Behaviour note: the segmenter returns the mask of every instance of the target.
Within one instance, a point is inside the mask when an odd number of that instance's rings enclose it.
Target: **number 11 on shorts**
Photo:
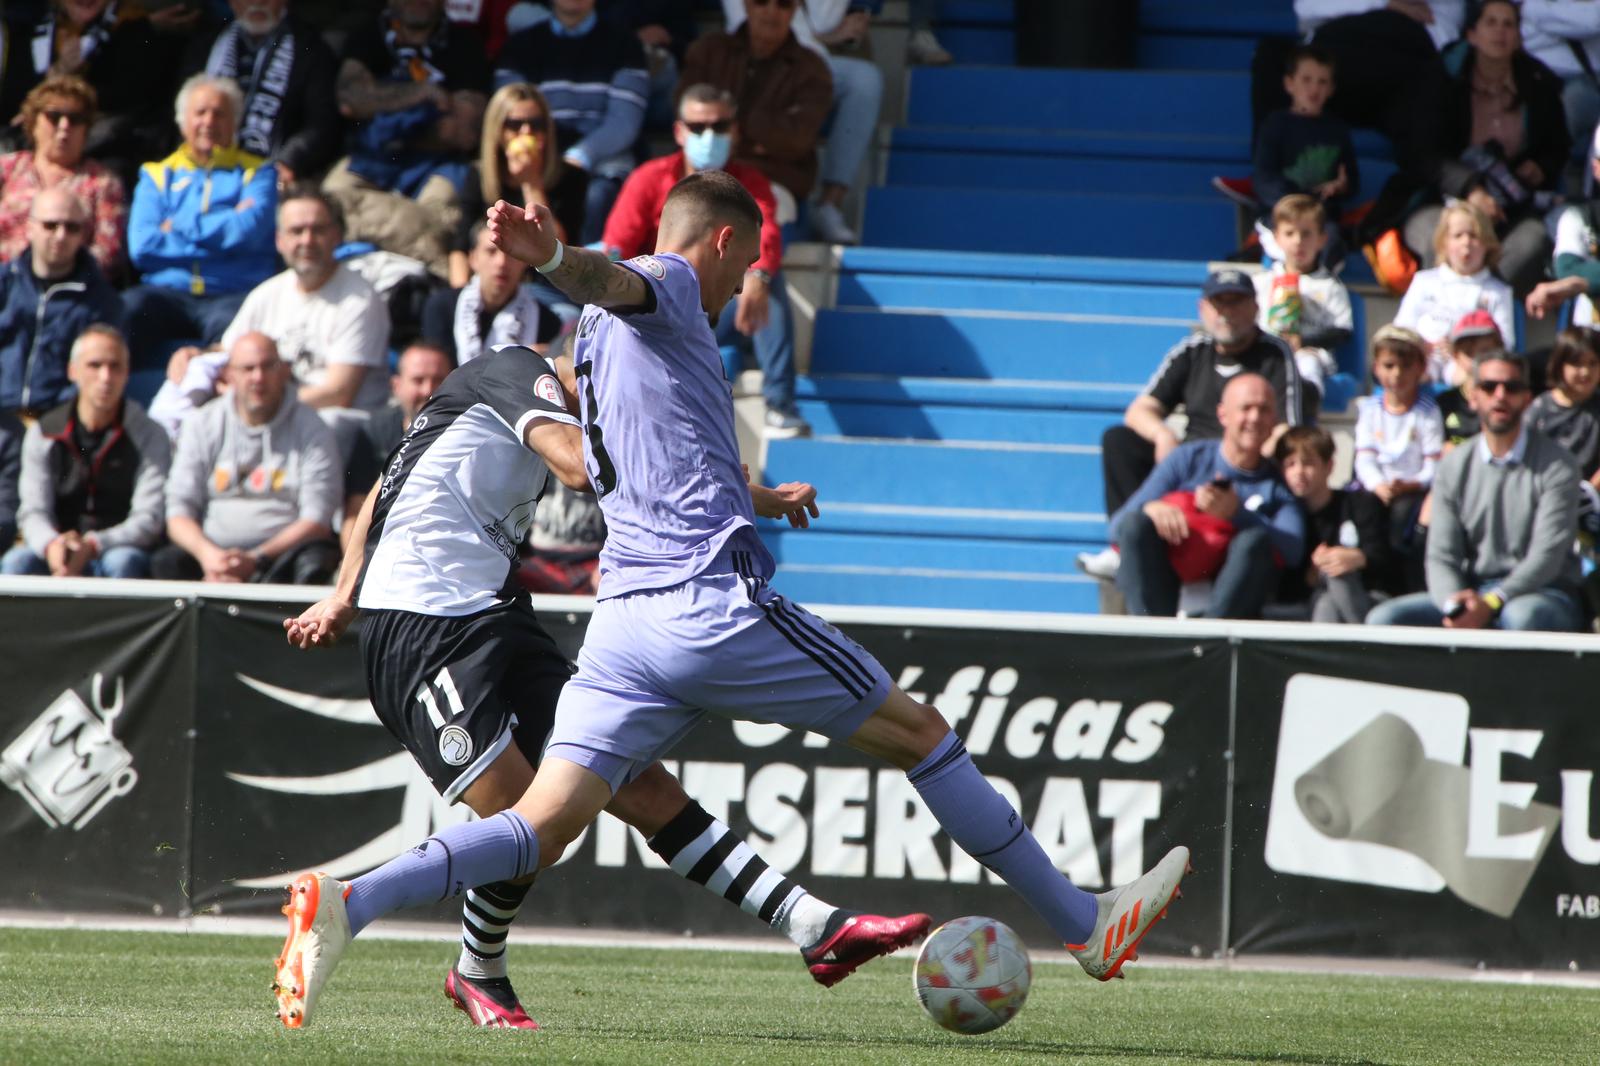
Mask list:
[[[425,682],[418,689],[416,699],[423,704],[436,730],[446,726],[447,719],[441,712],[433,691],[436,687],[443,696],[451,718],[460,715],[464,708],[461,700],[447,667],[441,669],[431,683]]]

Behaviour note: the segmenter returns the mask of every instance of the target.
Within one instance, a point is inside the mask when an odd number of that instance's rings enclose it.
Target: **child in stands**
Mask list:
[[[1375,496],[1361,488],[1335,489],[1328,483],[1334,467],[1335,445],[1332,437],[1324,428],[1300,426],[1286,430],[1273,453],[1291,492],[1299,499],[1307,518],[1307,561],[1304,566],[1285,568],[1280,598],[1293,604],[1310,598],[1309,613],[1311,621],[1360,624],[1377,599],[1385,596],[1390,555],[1387,510]]]
[[[1435,398],[1443,418],[1446,452],[1479,432],[1479,417],[1472,404],[1473,363],[1480,352],[1502,348],[1505,342],[1492,316],[1486,310],[1476,309],[1462,316],[1451,329],[1447,340],[1452,360],[1451,379],[1458,384],[1437,394]]]
[[[1322,256],[1328,242],[1324,203],[1310,195],[1295,193],[1278,200],[1271,214],[1274,243],[1283,256],[1270,270],[1254,276],[1260,327],[1284,339],[1293,350],[1302,381],[1314,390],[1316,404],[1324,394],[1324,379],[1338,369],[1331,352],[1350,339],[1354,323],[1350,297],[1345,285],[1327,269]]]
[[[1531,402],[1525,421],[1567,448],[1577,459],[1583,478],[1600,487],[1600,397],[1595,396],[1600,383],[1600,340],[1592,329],[1572,326],[1558,335],[1546,369],[1546,376],[1553,386]]]
[[[1419,571],[1424,539],[1416,534],[1420,508],[1431,485],[1443,444],[1443,419],[1430,391],[1421,388],[1427,365],[1426,344],[1415,331],[1390,324],[1379,329],[1373,339],[1373,376],[1383,391],[1358,401],[1354,466],[1357,481],[1389,508],[1390,524],[1389,547],[1410,570]]]
[[[1474,309],[1487,310],[1507,343],[1514,343],[1513,298],[1510,286],[1491,272],[1500,256],[1500,244],[1486,215],[1466,202],[1454,202],[1444,209],[1433,240],[1439,266],[1418,273],[1408,288],[1392,324],[1417,332],[1429,346],[1428,380],[1448,385],[1451,360],[1447,338],[1452,325]]]
[[[1324,107],[1334,89],[1334,66],[1331,56],[1314,46],[1303,45],[1291,51],[1285,69],[1284,88],[1291,100],[1290,108],[1272,113],[1264,120],[1257,135],[1253,177],[1255,195],[1262,205],[1275,205],[1288,194],[1306,194],[1324,205],[1328,239],[1327,261],[1335,270],[1344,261],[1344,247],[1337,226],[1345,198],[1354,194],[1358,187],[1358,170],[1349,127],[1339,118],[1324,114]]]

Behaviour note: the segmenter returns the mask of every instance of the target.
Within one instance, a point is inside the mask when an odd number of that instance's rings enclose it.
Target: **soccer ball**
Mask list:
[[[919,1002],[933,1020],[950,1031],[971,1035],[992,1031],[1008,1022],[1024,1005],[1031,983],[1031,961],[1026,948],[1011,928],[994,919],[978,915],[954,919],[935,930],[924,942],[914,968],[914,987]]]

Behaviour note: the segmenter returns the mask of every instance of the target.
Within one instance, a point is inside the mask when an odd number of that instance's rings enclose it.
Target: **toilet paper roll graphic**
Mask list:
[[[1294,792],[1299,808],[1312,826],[1331,838],[1365,842],[1401,849],[1426,861],[1461,900],[1501,917],[1510,917],[1553,834],[1561,812],[1554,806],[1532,802],[1526,809],[1502,803],[1498,808],[1498,831],[1503,837],[1537,830],[1540,835],[1534,854],[1526,860],[1467,856],[1470,772],[1466,767],[1427,758],[1419,736],[1403,718],[1382,713],[1295,781]]]

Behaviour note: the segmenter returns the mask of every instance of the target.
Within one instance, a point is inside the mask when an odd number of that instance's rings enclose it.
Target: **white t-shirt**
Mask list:
[[[1382,484],[1396,480],[1408,480],[1430,485],[1443,447],[1444,433],[1441,411],[1431,393],[1424,388],[1408,411],[1396,414],[1386,409],[1381,395],[1366,396],[1357,400],[1354,471],[1363,488],[1372,491]]]
[[[1545,64],[1562,79],[1584,76],[1586,72],[1567,41],[1574,40],[1586,51],[1592,64],[1600,66],[1600,5],[1590,0],[1522,0],[1520,7],[1523,49]]]
[[[1568,254],[1592,261],[1599,235],[1593,233],[1587,223],[1584,209],[1569,206],[1560,216],[1558,220],[1553,259]],[[1592,326],[1596,321],[1595,307],[1586,293],[1575,298],[1571,325],[1578,326]]]
[[[340,263],[328,281],[313,293],[302,292],[293,271],[284,271],[252,289],[221,341],[225,352],[243,332],[259,331],[275,339],[281,358],[291,366],[297,384],[316,386],[323,383],[330,363],[368,367],[353,406],[371,411],[387,403],[391,391],[386,368],[390,326],[388,308],[375,290],[347,265]]]
[[[1416,273],[1392,322],[1415,331],[1432,347],[1429,362],[1429,380],[1447,384],[1450,361],[1448,338],[1451,328],[1466,314],[1479,309],[1487,310],[1495,322],[1507,347],[1515,345],[1513,299],[1510,285],[1492,275],[1487,268],[1468,276],[1459,275],[1445,264]]]
[[[1309,35],[1324,23],[1336,18],[1378,10],[1387,7],[1387,0],[1294,0],[1294,10],[1303,33]],[[1442,49],[1460,36],[1465,12],[1465,0],[1427,0],[1434,19],[1425,26],[1437,49]]]

